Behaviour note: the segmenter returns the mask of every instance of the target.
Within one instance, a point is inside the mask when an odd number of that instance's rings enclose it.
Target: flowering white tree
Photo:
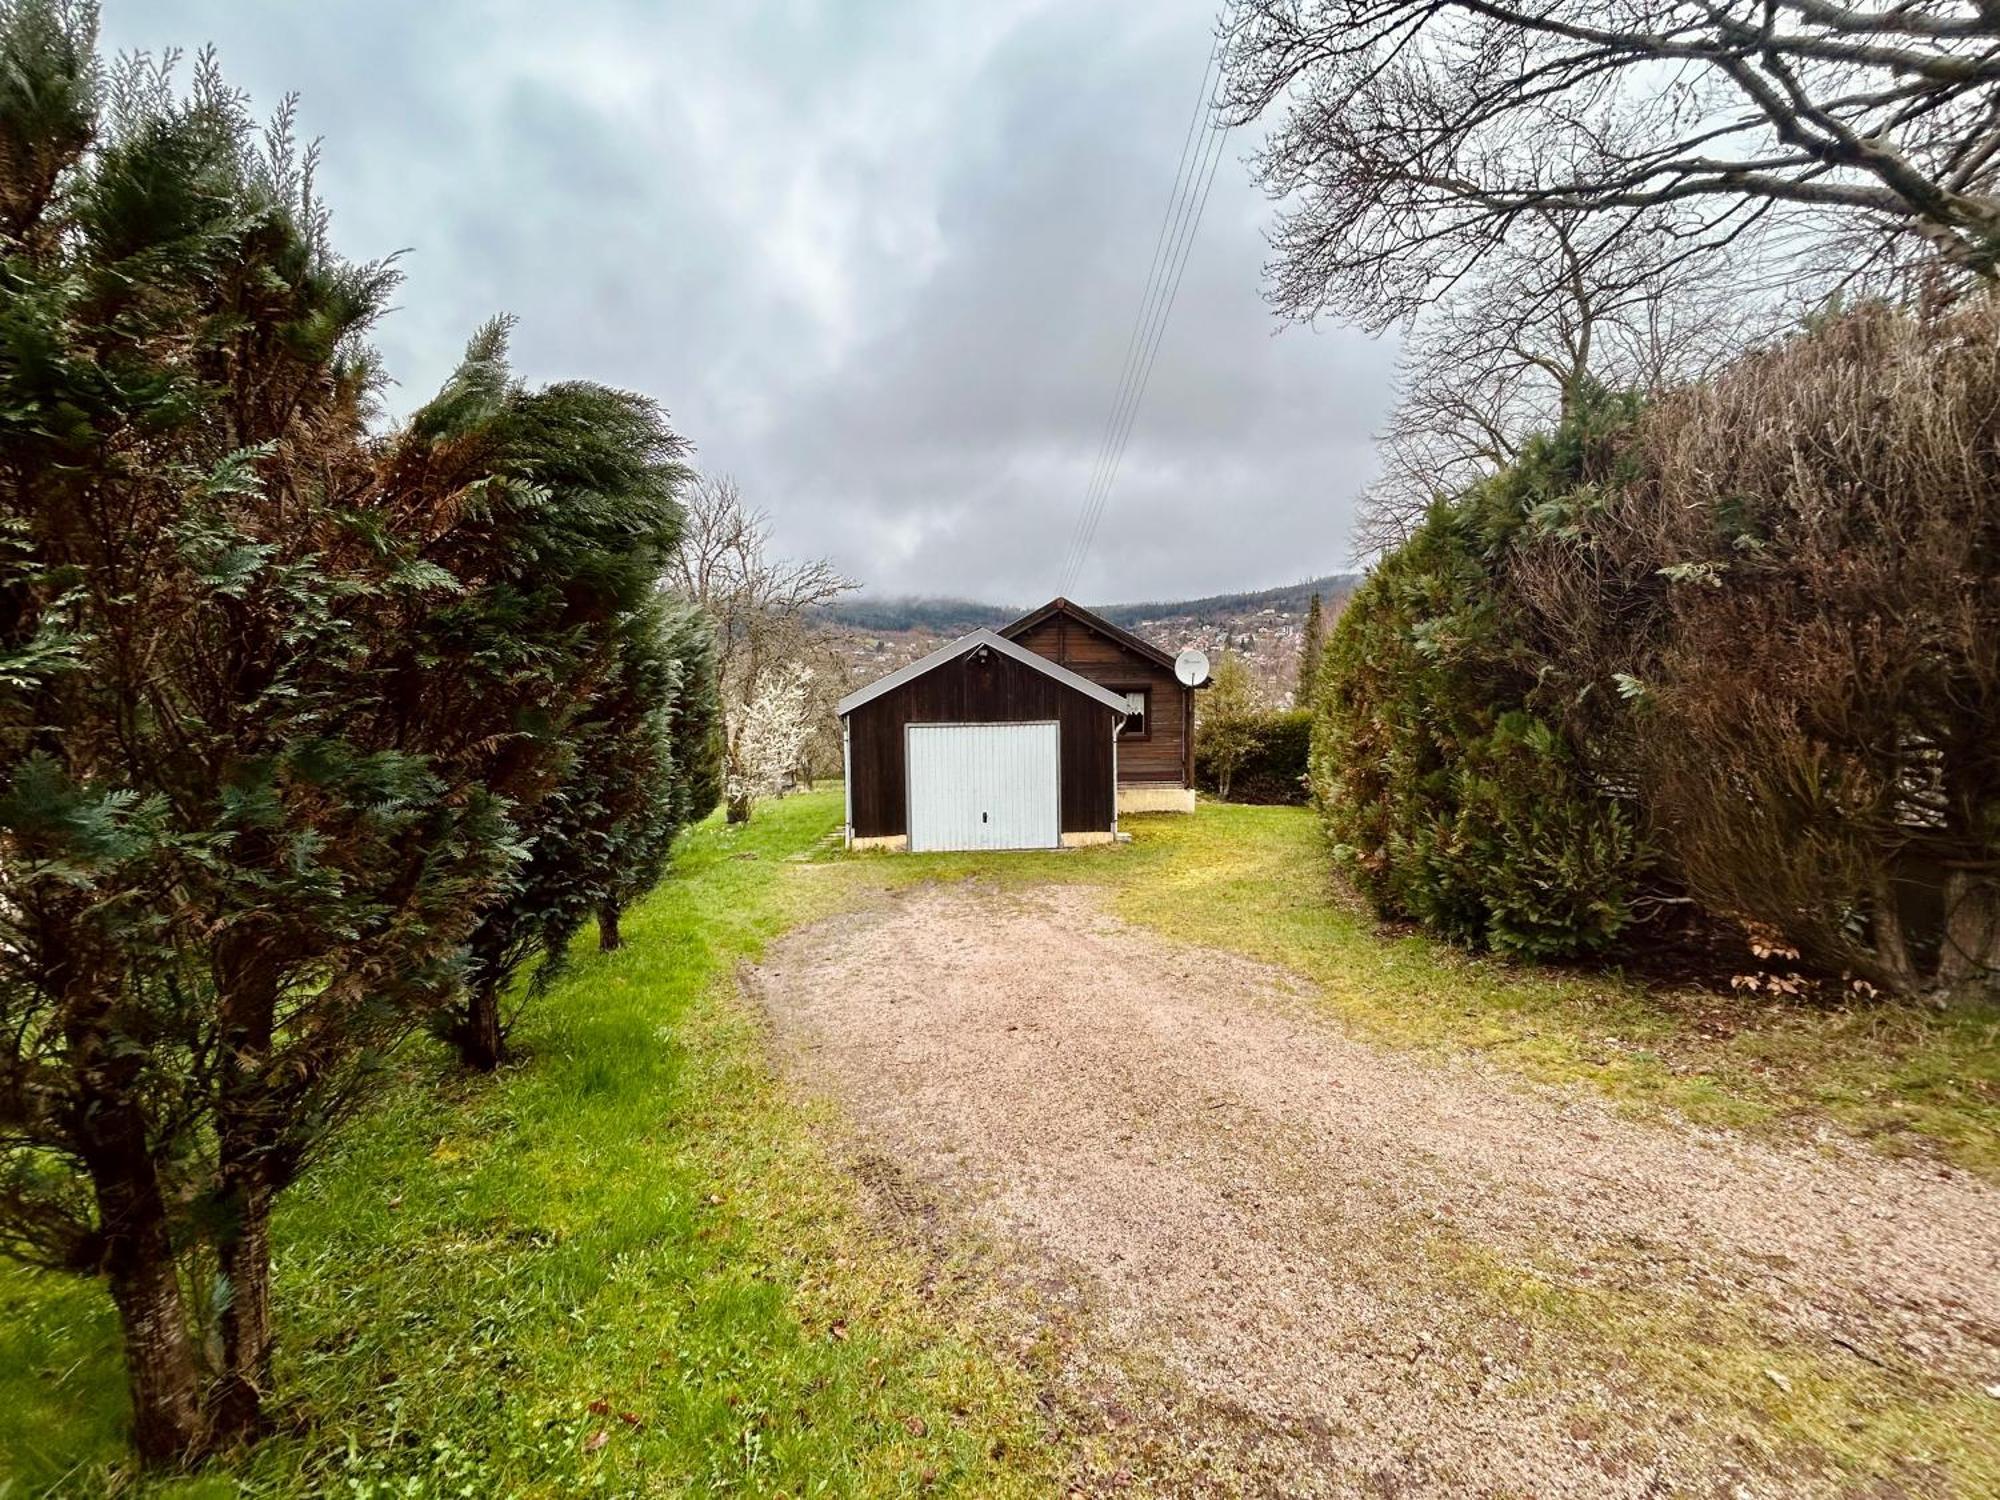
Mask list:
[[[804,747],[839,695],[840,660],[827,651],[811,620],[815,611],[855,587],[825,558],[798,560],[770,557],[770,517],[746,504],[732,477],[710,475],[687,495],[688,520],[667,571],[671,591],[700,604],[716,628],[716,676],[722,700],[722,767],[729,822],[748,819],[753,798],[779,787],[785,774],[804,765]],[[768,774],[744,757],[744,735],[779,704],[758,708],[758,699],[773,695],[787,703],[793,691],[806,695],[804,735]],[[803,674],[794,682],[787,672],[794,666]],[[773,732],[759,725],[753,738]],[[817,677],[821,692],[811,692]]]
[[[785,778],[797,765],[814,728],[812,684],[815,673],[805,665],[795,662],[760,672],[744,702],[726,709],[725,777],[727,798],[733,822],[747,819],[751,803],[758,796],[781,792]]]
[[[747,820],[754,797],[777,788],[785,773],[799,768],[815,724],[832,707],[827,692],[838,695],[838,659],[819,648],[812,613],[855,586],[824,559],[784,560],[769,555],[770,524],[763,512],[748,508],[734,480],[723,476],[702,479],[687,497],[684,534],[668,571],[673,591],[699,604],[715,624],[719,693],[724,709],[725,796],[729,822]],[[771,739],[776,727],[763,722],[796,692],[805,696],[805,732],[773,769],[762,770],[746,758],[746,743]],[[817,703],[810,689],[816,675],[806,664],[816,658],[828,671]],[[773,699],[760,710],[759,698]]]

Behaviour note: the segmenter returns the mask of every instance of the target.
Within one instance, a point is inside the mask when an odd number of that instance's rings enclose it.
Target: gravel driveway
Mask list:
[[[1927,1495],[1950,1492],[1924,1453],[1898,1450],[1896,1412],[1944,1405],[1974,1448],[2000,1437],[2000,1191],[1936,1164],[1891,1162],[1829,1142],[1795,1147],[1622,1119],[1594,1097],[1527,1090],[1499,1076],[1354,1040],[1317,1010],[1304,983],[1229,955],[1172,945],[1116,920],[1076,887],[1019,890],[926,886],[788,936],[755,976],[787,1068],[840,1105],[864,1179],[939,1250],[985,1246],[984,1301],[1051,1366],[1052,1400],[1095,1458],[1080,1488],[1383,1496]]]

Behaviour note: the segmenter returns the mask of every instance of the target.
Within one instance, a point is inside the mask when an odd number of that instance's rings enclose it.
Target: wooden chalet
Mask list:
[[[1000,630],[977,630],[841,699],[847,839],[851,847],[889,847],[913,850],[1050,848],[1111,841],[1121,812],[1192,809],[1192,691],[1180,683],[1168,653],[1059,598]]]
[[[1118,812],[1194,811],[1194,689],[1182,684],[1177,677],[1175,655],[1060,596],[1000,629],[1000,634],[1126,698],[1128,715],[1118,741]]]

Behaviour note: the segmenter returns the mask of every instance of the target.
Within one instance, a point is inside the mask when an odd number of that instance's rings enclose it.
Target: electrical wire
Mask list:
[[[1133,431],[1160,350],[1223,147],[1225,131],[1213,131],[1213,149],[1209,152],[1198,192],[1190,199],[1191,209],[1178,250],[1145,345],[1145,353],[1124,406],[1123,415],[1114,445],[1092,500],[1087,503],[1079,540],[1065,573],[1062,592],[1067,594],[1077,583],[1105,511]]]
[[[1221,86],[1224,27],[1218,26],[1183,143],[1172,189],[1159,228],[1141,302],[1126,349],[1112,406],[1065,554],[1059,591],[1066,594],[1073,588],[1088,555],[1144,396],[1213,180],[1227,128],[1216,125],[1216,98]]]
[[[1144,285],[1139,311],[1135,317],[1121,363],[1113,401],[1085,489],[1085,503],[1074,519],[1063,558],[1063,577],[1067,576],[1068,560],[1073,557],[1083,534],[1084,520],[1112,450],[1125,403],[1138,362],[1142,331],[1149,325],[1162,281],[1163,252],[1168,248],[1170,225],[1178,237],[1178,219],[1185,211],[1183,188],[1190,164],[1198,164],[1202,155],[1196,140],[1206,141],[1205,113],[1212,90],[1211,80],[1220,44],[1212,45],[1188,123],[1170,193],[1163,211]]]

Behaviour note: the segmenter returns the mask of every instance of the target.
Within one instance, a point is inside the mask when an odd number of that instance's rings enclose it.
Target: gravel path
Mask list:
[[[1059,1397],[1111,1456],[1088,1487],[1114,1487],[1120,1464],[1164,1491],[1383,1496],[1928,1495],[1946,1491],[1920,1454],[1879,1451],[1868,1475],[1840,1471],[1787,1413],[1795,1382],[1822,1393],[1852,1385],[1850,1433],[1861,1433],[1899,1402],[1957,1401],[1999,1449],[2000,1193],[1961,1173],[1838,1148],[1787,1147],[1621,1119],[1596,1099],[1548,1092],[1349,1038],[1288,975],[1212,951],[1175,946],[1114,920],[1077,888],[1016,891],[925,886],[786,938],[756,976],[784,1059],[806,1085],[836,1098],[890,1207],[926,1204],[937,1236],[999,1247],[995,1297],[1018,1319],[1058,1326]]]

